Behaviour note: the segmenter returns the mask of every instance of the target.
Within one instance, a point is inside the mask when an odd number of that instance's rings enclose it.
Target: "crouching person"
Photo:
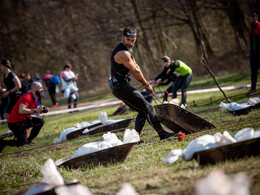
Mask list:
[[[15,139],[11,140],[1,140],[0,149],[0,153],[6,145],[12,146],[16,146],[18,147],[26,144],[30,144],[34,138],[38,135],[44,123],[43,119],[39,118],[39,114],[43,112],[47,112],[45,107],[41,105],[37,105],[38,97],[40,97],[41,93],[43,92],[43,88],[41,83],[37,82],[33,82],[31,86],[31,92],[29,92],[25,94],[21,97],[20,98],[15,105],[8,119],[8,125],[10,129],[14,134],[15,135]],[[27,129],[32,127],[31,133],[30,134],[28,138],[27,136]],[[31,115],[36,115],[36,117],[31,117]]]

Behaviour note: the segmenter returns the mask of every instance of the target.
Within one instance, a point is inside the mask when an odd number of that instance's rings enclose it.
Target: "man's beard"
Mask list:
[[[35,94],[37,95],[35,96],[41,97],[42,95],[42,93],[38,91],[37,90]]]

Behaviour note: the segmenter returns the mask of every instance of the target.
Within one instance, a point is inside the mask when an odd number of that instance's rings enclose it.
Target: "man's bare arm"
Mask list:
[[[135,79],[142,83],[144,85],[148,84],[147,83],[146,79],[144,77],[140,68],[131,57],[131,54],[127,51],[120,51],[114,56],[114,60],[119,64],[122,64],[131,71]]]
[[[31,109],[27,108],[27,106],[28,105],[24,104],[21,103],[19,107],[19,114],[28,114],[41,113],[43,109],[44,108],[40,105],[41,106],[37,106],[37,108]]]
[[[140,68],[136,63],[131,57],[131,54],[127,51],[120,51],[114,56],[114,59],[118,64],[122,64],[131,71],[135,79],[142,83],[145,87],[148,93],[152,94],[153,92],[153,87],[147,81],[144,77]]]

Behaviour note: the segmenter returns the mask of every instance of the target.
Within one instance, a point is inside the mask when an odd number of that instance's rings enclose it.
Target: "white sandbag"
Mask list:
[[[116,146],[123,144],[124,143],[120,140],[118,138],[114,133],[109,132],[103,135],[103,141],[89,143],[84,145],[75,151],[73,155],[71,156],[74,158],[83,155],[87,154],[101,150],[106,149],[111,147]],[[129,130],[128,133],[125,132],[125,135],[133,134],[129,137],[133,137],[136,139],[136,135],[132,135],[137,133],[138,134],[135,130]],[[127,140],[135,140],[132,138],[130,139],[127,135],[126,137],[128,137]],[[139,139],[140,141],[140,136]],[[130,134],[129,132],[130,131]]]
[[[120,140],[118,138],[116,135],[116,134],[109,132],[103,135],[103,140],[109,143],[113,146],[115,146],[123,144],[124,143]]]
[[[237,142],[246,140],[258,137],[260,137],[260,131],[255,131],[251,128],[245,128],[239,131],[238,131],[234,137],[234,138],[226,131],[224,131],[222,135],[220,132],[215,133],[214,136],[208,135],[204,135],[199,137],[194,140],[192,140],[184,150],[178,149],[172,150],[168,156],[166,157],[165,162],[170,164],[182,157],[184,160],[188,161],[192,159],[194,154],[194,153],[208,149],[228,144],[236,143]]]
[[[254,135],[253,138],[257,138],[260,137],[260,130],[256,130],[258,131],[254,131]]]
[[[220,109],[224,111],[227,110],[229,110],[230,106],[230,103],[225,103],[221,102],[220,105]]]
[[[175,150],[171,150],[170,154],[166,157],[165,162],[169,164],[171,164],[178,160],[179,158],[183,157],[183,150],[181,149],[173,149]]]
[[[238,142],[241,141],[243,141],[251,139],[254,137],[254,129],[252,128],[245,128],[241,130],[236,133],[234,137]]]
[[[100,121],[101,121],[103,125],[105,125],[107,121],[107,113],[105,112],[101,112],[101,113],[98,117]]]
[[[91,191],[85,186],[78,184],[77,185],[63,186],[62,186],[55,188],[55,193],[58,195],[92,195]]]
[[[247,103],[251,105],[252,106],[254,106],[258,103],[260,103],[260,98],[258,97],[254,97],[256,98],[250,98]]]
[[[81,128],[72,127],[71,128],[65,129],[60,133],[60,138],[55,139],[54,142],[55,143],[59,143],[67,140],[67,136],[66,138],[67,134],[68,134],[78,130],[82,128],[80,127]]]
[[[81,122],[83,123],[77,123],[73,125],[77,128],[84,128],[90,126],[90,123],[86,122]]]
[[[83,129],[83,132],[81,133],[86,134],[90,131],[89,130],[87,127],[84,131]]]
[[[252,106],[247,103],[234,103],[236,102],[227,103],[227,104],[222,102],[221,101],[220,106],[221,110],[225,111],[224,110],[234,111],[243,109]]]
[[[42,172],[43,176],[42,182],[48,184],[52,186],[55,186],[64,185],[64,181],[62,177],[58,171],[54,162],[52,159],[48,159],[45,163],[41,169],[41,174]]]
[[[215,133],[214,136],[216,144],[220,145],[224,145],[234,143],[237,141],[226,131],[225,130],[223,134],[222,134],[219,132]]]
[[[138,132],[134,129],[133,130],[127,129],[126,128],[124,135],[123,143],[127,143],[138,142],[140,141],[140,137]]]
[[[132,184],[126,183],[125,183],[122,188],[116,195],[138,195],[138,194],[135,189],[130,185]]]
[[[187,147],[184,151],[183,154],[184,160],[191,160],[195,152],[203,151],[203,150],[216,147],[219,145],[215,143],[215,139],[214,136],[208,135],[203,135],[190,142]]]
[[[230,111],[234,111],[243,109],[249,107],[250,107],[250,105],[246,103],[241,103],[241,104],[233,102],[230,104]]]
[[[108,142],[104,141],[100,141],[98,142],[94,142],[83,145],[83,146],[76,150],[72,156],[72,158],[73,158],[83,155],[88,154],[94,152],[96,152],[100,150],[112,147],[112,145]]]
[[[169,100],[169,104],[173,104],[178,106],[179,104],[179,99],[177,98],[173,98],[170,102]]]
[[[250,185],[249,180],[246,176],[245,174],[241,173],[237,174],[232,178],[228,177],[223,171],[216,169],[214,169],[208,176],[202,179],[198,180],[197,184],[196,185],[196,189],[197,195],[249,195],[250,193]]]

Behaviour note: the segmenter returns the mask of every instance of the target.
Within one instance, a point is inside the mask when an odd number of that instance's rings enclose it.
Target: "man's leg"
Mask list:
[[[251,76],[251,90],[255,90],[256,89],[257,77],[259,66],[259,64],[257,64],[257,56],[251,54],[250,56],[250,60]]]
[[[68,107],[68,109],[71,109],[71,95],[70,95],[67,101]]]
[[[173,136],[174,135],[163,130],[162,126],[160,124],[159,120],[155,114],[152,105],[148,102],[147,102],[141,93],[129,84],[123,84],[119,89],[113,90],[112,91],[115,96],[120,99],[124,102],[131,108],[139,113],[136,121],[136,125],[135,125],[138,129],[139,132],[141,132],[143,126],[145,121],[144,120],[144,115],[146,120],[147,119],[150,125],[156,130],[160,137],[160,139],[165,139],[171,136]]]
[[[183,81],[183,77],[181,76],[179,76],[173,84],[172,87],[172,99],[177,98],[177,92],[179,88],[180,90]]]
[[[170,86],[169,86],[165,92],[163,97],[163,101],[167,101],[168,97],[168,95],[171,91],[172,92],[173,85],[172,85]]]
[[[30,136],[28,138],[28,143],[31,143],[34,138],[37,137],[37,136],[39,133],[41,129],[44,124],[44,120],[40,118],[34,118],[32,122],[32,127],[33,127],[31,131]]]
[[[187,74],[189,75],[184,76],[184,77],[181,90],[182,90],[182,98],[181,105],[182,103],[185,107],[187,103],[186,102],[187,95],[186,93],[187,89],[191,82],[192,78],[192,73]]]
[[[28,140],[26,130],[26,129],[31,127],[29,120],[24,120],[26,121],[23,121],[15,123],[8,123],[8,127],[9,127],[12,132],[13,130],[14,136],[15,134],[16,139],[12,140],[7,140],[6,145],[13,146],[15,145],[19,147],[20,146],[27,144],[28,144]]]
[[[78,107],[77,106],[77,104],[79,97],[78,92],[73,93],[75,94],[76,98],[75,100],[74,98],[74,108]]]
[[[53,106],[56,104],[56,100],[55,93],[56,93],[54,88],[49,88],[48,90],[50,95]]]

